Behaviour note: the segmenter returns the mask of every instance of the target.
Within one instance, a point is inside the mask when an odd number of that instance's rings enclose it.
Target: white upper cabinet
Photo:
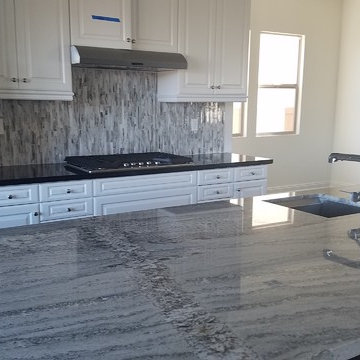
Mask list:
[[[75,45],[115,48],[132,49],[131,24],[131,0],[105,0],[101,1],[95,0],[70,0],[71,38],[71,43]]]
[[[86,46],[115,48],[171,52],[177,52],[178,6],[178,0],[105,0],[101,1],[93,0],[70,0],[71,34],[71,40],[72,44]]]
[[[0,98],[5,99],[61,100],[72,100],[70,53],[70,46],[68,4],[67,0],[0,0]]]
[[[179,52],[185,56],[188,62],[188,69],[174,72],[165,72],[159,73],[158,90],[158,97],[159,101],[173,102],[178,101],[245,101],[247,96],[247,75],[250,4],[249,0],[179,0]]]

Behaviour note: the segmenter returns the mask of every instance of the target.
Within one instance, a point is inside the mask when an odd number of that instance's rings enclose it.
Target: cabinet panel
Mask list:
[[[139,50],[170,52],[178,52],[178,0],[132,0],[133,7],[132,12],[132,31],[135,42],[132,48]]]
[[[5,228],[25,225],[38,224],[39,222],[39,218],[38,214],[39,210],[39,204],[31,204],[29,205],[21,205],[5,207],[0,207],[0,228]]]
[[[265,180],[248,181],[235,183],[234,186],[234,197],[238,197],[243,198],[249,197],[258,196],[266,194],[267,186],[267,180],[263,179]]]
[[[35,185],[24,185],[8,186],[4,186],[0,187],[0,206],[9,206],[14,205],[34,203],[39,201],[38,189],[38,185],[34,184]]]
[[[225,168],[223,169],[201,170],[198,173],[198,184],[201,185],[226,183],[233,182],[233,169],[231,168]]]
[[[94,197],[94,215],[104,215],[120,213],[130,211],[135,211],[160,208],[164,207],[186,205],[191,204],[195,204],[197,200],[196,187],[190,187],[184,188],[159,190],[142,192],[137,193],[108,196]]]
[[[128,177],[98,179],[94,180],[94,196],[118,194],[124,194],[138,192],[143,192],[151,190],[155,190],[170,189],[180,187],[196,186],[197,176],[196,171],[191,172],[183,172],[163,174],[144,175]]]
[[[221,184],[213,185],[199,186],[198,189],[198,202],[209,201],[225,199],[231,198],[233,195],[233,183],[229,183],[227,184]]]
[[[216,42],[217,46],[215,73],[215,94],[230,94],[237,93],[245,97],[247,92],[246,86],[247,82],[248,45],[249,37],[249,0],[220,0],[218,3],[218,8],[217,38]],[[239,22],[239,16],[243,20]]]
[[[17,89],[18,86],[17,77],[18,79],[16,43],[14,10],[14,4],[13,0],[1,0],[0,3],[0,74],[0,89]]]
[[[80,217],[89,216],[93,215],[93,202],[91,197],[86,199],[79,199],[59,201],[40,203],[40,221],[46,221],[62,219],[66,219]]]
[[[261,179],[265,179],[267,176],[267,167],[265,166],[254,166],[252,167],[240,167],[235,169],[234,176],[234,181],[243,181]]]
[[[39,188],[40,192],[40,202],[49,201],[72,199],[83,198],[92,196],[92,180],[86,180],[82,181],[72,181],[40,184]]]
[[[127,42],[127,38],[131,39],[131,0],[108,0],[104,1],[90,0],[70,0],[71,28],[71,43],[77,45],[101,47],[120,48],[131,49],[131,40]]]

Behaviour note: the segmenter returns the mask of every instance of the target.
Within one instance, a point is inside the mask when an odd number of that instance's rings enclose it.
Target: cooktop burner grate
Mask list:
[[[147,153],[120,154],[106,155],[75,156],[65,157],[66,166],[88,173],[98,173],[122,171],[136,168],[143,169],[151,168],[161,166],[178,166],[192,163],[192,158],[188,157],[165,153],[157,152],[151,152]]]

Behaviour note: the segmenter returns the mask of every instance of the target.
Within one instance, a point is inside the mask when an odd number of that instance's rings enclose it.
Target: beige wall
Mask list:
[[[360,154],[360,45],[359,41],[360,31],[360,0],[344,0],[343,11],[342,31],[338,83],[338,96],[337,101],[334,143],[333,150],[337,152],[351,153]],[[331,166],[332,173],[331,179],[334,184],[360,184],[360,163],[350,162],[337,162]]]
[[[231,151],[274,158],[274,164],[269,167],[269,187],[281,189],[290,186],[309,187],[329,184],[331,166],[327,162],[327,157],[332,148],[334,121],[338,59],[342,6],[342,0],[252,0],[250,69],[249,80],[248,121],[247,138],[233,138]],[[305,56],[304,79],[302,103],[302,112],[299,135],[255,138],[255,129],[259,35],[259,31],[270,31],[301,34],[305,34]]]

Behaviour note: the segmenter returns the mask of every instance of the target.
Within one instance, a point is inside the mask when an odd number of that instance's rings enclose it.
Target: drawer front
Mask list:
[[[208,185],[215,184],[228,183],[233,182],[233,177],[234,175],[233,168],[225,168],[223,169],[202,170],[198,171],[198,185]]]
[[[40,221],[47,221],[73,218],[89,216],[93,215],[93,202],[91,197],[86,199],[79,199],[60,201],[41,203],[40,206]]]
[[[95,215],[106,215],[120,213],[130,211],[135,211],[152,209],[192,204],[196,204],[196,187],[187,187],[176,189],[171,189],[159,190],[109,196],[94,197],[94,211]]]
[[[71,199],[86,198],[92,196],[92,180],[85,180],[83,181],[76,181],[62,182],[48,183],[40,184],[40,202]]]
[[[186,187],[191,186],[195,186],[197,181],[196,177],[197,175],[196,171],[191,172],[183,172],[163,174],[144,175],[127,177],[111,178],[98,179],[94,180],[94,196],[98,196],[118,194],[124,194],[141,192],[146,191],[169,189]]]
[[[234,197],[245,198],[247,197],[258,196],[266,194],[267,190],[267,181],[265,180],[257,180],[259,181],[254,181],[238,182],[234,184]]]
[[[217,200],[227,199],[233,197],[233,184],[224,184],[220,185],[198,186],[198,202],[210,201]]]
[[[20,205],[5,207],[0,207],[0,228],[6,228],[20,226],[24,225],[39,224],[39,204],[29,204],[27,205]]]
[[[267,167],[265,166],[254,166],[252,167],[243,167],[235,168],[234,177],[234,181],[245,181],[250,180],[263,179],[267,178]]]
[[[0,206],[17,205],[22,204],[35,203],[39,201],[38,184],[34,185],[30,185],[8,186],[0,186]]]

